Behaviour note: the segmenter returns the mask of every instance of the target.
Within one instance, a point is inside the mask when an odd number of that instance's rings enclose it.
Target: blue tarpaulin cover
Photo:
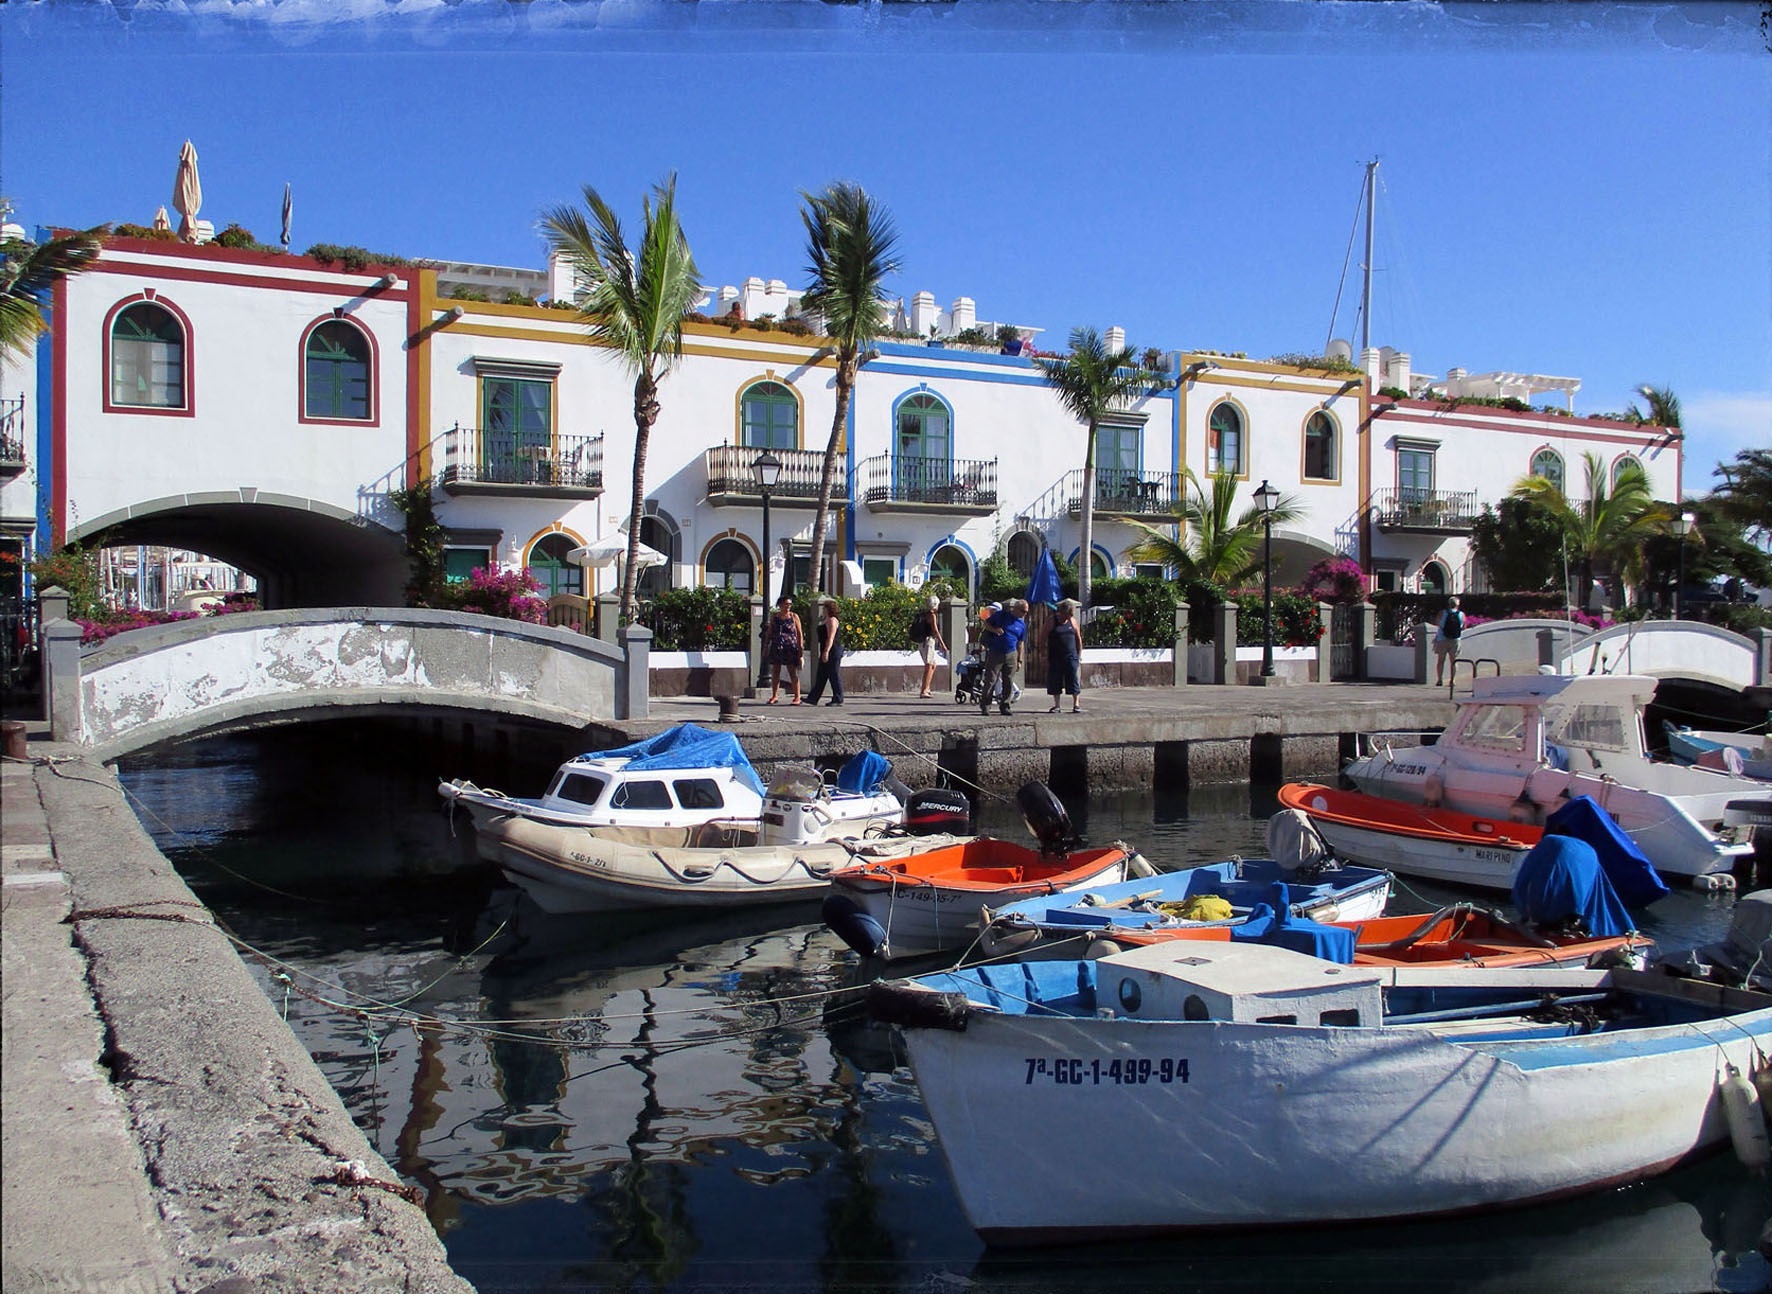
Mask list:
[[[1579,917],[1583,928],[1593,937],[1629,934],[1636,926],[1602,868],[1593,845],[1571,836],[1547,834],[1527,853],[1514,877],[1512,901],[1525,923],[1557,926],[1572,917]]]
[[[863,750],[852,757],[842,766],[836,779],[836,788],[840,791],[858,794],[869,794],[876,790],[892,771],[891,762],[877,751]]]
[[[1231,929],[1232,941],[1254,942],[1278,946],[1340,964],[1351,964],[1355,955],[1356,933],[1350,929],[1320,924],[1295,915],[1291,909],[1285,884],[1274,883],[1266,900],[1255,905],[1247,921]]]
[[[1578,839],[1593,847],[1602,869],[1621,902],[1628,908],[1642,907],[1667,894],[1669,890],[1648,859],[1630,838],[1591,796],[1574,797],[1546,819],[1546,832]]]
[[[708,730],[689,723],[675,726],[656,735],[625,746],[589,753],[592,758],[627,758],[629,770],[664,770],[726,767],[732,769],[735,777],[761,795],[766,793],[761,781],[734,734]]]

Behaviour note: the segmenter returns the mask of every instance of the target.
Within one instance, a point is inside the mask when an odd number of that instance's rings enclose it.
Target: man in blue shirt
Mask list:
[[[1014,693],[1014,670],[1020,659],[1021,647],[1026,628],[1024,617],[1028,606],[1024,600],[1012,599],[985,622],[981,632],[985,653],[985,663],[980,706],[981,714],[988,714],[993,698],[997,698],[1000,714],[1011,715],[1011,703]]]

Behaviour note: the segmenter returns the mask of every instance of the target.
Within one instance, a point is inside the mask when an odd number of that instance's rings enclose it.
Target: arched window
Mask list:
[[[706,586],[714,588],[732,590],[748,594],[755,590],[755,564],[748,548],[735,539],[725,538],[715,543],[709,552],[706,561]]]
[[[798,416],[800,407],[793,393],[785,384],[773,381],[761,381],[745,389],[741,401],[743,446],[757,449],[790,450],[799,448]]]
[[[1430,561],[1421,568],[1419,580],[1420,591],[1425,594],[1443,595],[1449,591],[1450,584],[1448,571],[1444,565],[1437,561]]]
[[[943,546],[930,558],[928,579],[933,580],[947,580],[958,588],[968,590],[972,588],[971,565],[963,550],[952,544]]]
[[[938,397],[927,392],[918,392],[905,398],[897,406],[893,466],[896,497],[918,499],[947,497],[934,492],[945,491],[953,484],[951,417],[949,409]]]
[[[1560,491],[1565,489],[1565,475],[1563,458],[1556,451],[1546,448],[1536,452],[1531,460],[1530,475],[1550,481]]]
[[[579,564],[568,560],[567,556],[576,545],[570,537],[559,533],[551,533],[538,540],[530,549],[526,564],[540,586],[538,596],[546,599],[561,594],[584,595],[584,570]]]
[[[368,339],[358,327],[342,320],[331,320],[314,327],[308,335],[304,356],[304,416],[313,419],[368,420],[372,417],[370,348]]]
[[[1244,459],[1244,420],[1241,411],[1230,402],[1222,402],[1213,407],[1209,417],[1207,467],[1210,474],[1226,473],[1241,475],[1245,474]]]
[[[1339,479],[1337,444],[1337,428],[1334,420],[1327,412],[1318,411],[1311,414],[1306,424],[1304,434],[1303,475],[1305,479],[1332,481]]]
[[[176,409],[185,407],[185,334],[181,323],[168,309],[148,301],[129,306],[117,314],[111,328],[111,404],[119,406]]]
[[[678,532],[673,522],[654,513],[646,515],[641,520],[640,537],[641,543],[664,555],[667,562],[646,566],[640,571],[636,589],[637,598],[653,600],[662,592],[672,587],[672,566],[678,559]]]
[[[1038,537],[1034,534],[1027,531],[1021,531],[1009,536],[1006,548],[1006,557],[1011,567],[1018,575],[1026,577],[1031,575],[1038,561],[1042,546]]]
[[[1626,453],[1616,460],[1612,466],[1610,475],[1612,490],[1616,492],[1622,479],[1629,473],[1643,471],[1641,460],[1632,455]]]

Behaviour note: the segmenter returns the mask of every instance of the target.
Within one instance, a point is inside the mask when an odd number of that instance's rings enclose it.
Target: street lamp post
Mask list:
[[[758,689],[767,686],[769,681],[768,638],[768,627],[772,609],[770,597],[770,508],[771,494],[779,478],[782,462],[766,447],[753,461],[751,465],[754,480],[759,490],[762,506],[762,547],[759,573],[763,607],[762,649],[759,654],[759,674],[755,684]]]
[[[1265,478],[1255,493],[1255,498],[1262,511],[1264,530],[1264,639],[1261,672],[1263,680],[1274,678],[1271,578],[1272,567],[1271,554],[1271,532],[1272,514],[1280,495]]]
[[[1686,511],[1671,523],[1671,528],[1679,541],[1678,574],[1675,593],[1674,606],[1676,620],[1683,619],[1683,597],[1685,577],[1686,540],[1695,519],[1694,514]]]

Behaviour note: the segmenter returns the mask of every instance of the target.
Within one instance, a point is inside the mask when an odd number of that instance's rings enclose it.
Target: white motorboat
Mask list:
[[[682,724],[628,746],[578,756],[561,764],[541,798],[518,798],[459,779],[441,782],[437,791],[451,808],[468,811],[476,831],[476,849],[486,861],[501,862],[499,850],[485,833],[495,823],[514,817],[550,827],[663,831],[663,839],[682,838],[684,832],[717,824],[729,831],[761,833],[767,825],[776,841],[820,840],[834,834],[860,834],[873,827],[902,823],[909,793],[891,779],[891,763],[873,751],[859,752],[830,782],[815,768],[789,768],[767,789],[734,735]]]
[[[871,986],[873,1015],[902,1027],[913,1072],[970,1224],[990,1245],[1134,1239],[1195,1229],[1269,1227],[1458,1215],[1535,1203],[1650,1178],[1733,1139],[1749,1168],[1766,1164],[1766,1132],[1752,1080],[1772,1048],[1772,996],[1651,972],[1578,968],[1510,969],[1341,965],[1261,943],[1184,941],[1133,949],[1098,960],[995,963]]]
[[[1728,802],[1767,794],[1763,783],[1717,771],[1651,760],[1641,714],[1654,695],[1657,680],[1643,676],[1568,676],[1543,674],[1476,679],[1470,696],[1460,699],[1453,721],[1432,746],[1398,744],[1381,733],[1368,739],[1375,748],[1342,770],[1362,791],[1407,802],[1541,827],[1547,816],[1573,797],[1590,796],[1619,824],[1662,875],[1682,877],[1703,888],[1733,888],[1732,870],[1752,854],[1751,830],[1724,822]]]

